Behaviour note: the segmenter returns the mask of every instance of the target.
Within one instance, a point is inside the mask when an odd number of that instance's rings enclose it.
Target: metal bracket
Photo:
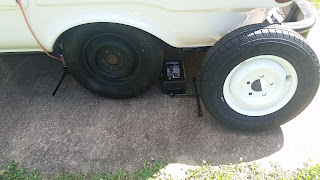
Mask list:
[[[185,94],[178,94],[170,93],[170,97],[179,96],[195,96],[197,98],[198,114],[199,117],[203,117],[203,113],[201,108],[200,99],[200,95],[198,93],[197,85],[196,81],[196,77],[193,77],[193,80],[195,89],[195,93]]]
[[[64,71],[61,78],[56,87],[53,93],[52,92],[52,96],[55,96],[63,81],[68,72],[68,69],[65,63],[65,61],[62,61],[62,63]],[[63,58],[63,56],[64,55],[60,54],[60,57]]]
[[[52,96],[55,96],[63,81],[68,71],[67,67],[64,67],[64,72],[61,78],[54,91],[52,94]]]

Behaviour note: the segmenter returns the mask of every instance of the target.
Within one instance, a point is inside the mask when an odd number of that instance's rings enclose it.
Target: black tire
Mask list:
[[[240,28],[228,34],[215,44],[209,51],[202,64],[200,81],[201,91],[201,96],[205,106],[210,114],[217,120],[230,127],[243,130],[262,130],[280,126],[293,118],[303,111],[311,101],[317,92],[319,84],[319,62],[315,54],[303,37],[293,31],[278,25],[271,25],[255,24]],[[296,72],[298,84],[292,97],[289,102],[279,109],[273,112],[264,114],[254,115],[243,113],[230,107],[226,101],[224,91],[224,84],[230,81],[225,79],[232,73],[232,70],[243,65],[239,63],[246,63],[244,61],[253,57],[261,57],[261,55],[268,55],[280,57],[284,59],[292,65]],[[260,93],[262,91],[256,90]]]
[[[162,51],[157,39],[145,32],[128,26],[110,23],[94,23],[77,27],[70,31],[65,37],[63,48],[66,62],[69,70],[74,77],[82,86],[95,93],[110,98],[128,98],[136,96],[140,94],[146,90],[158,79],[162,64]]]

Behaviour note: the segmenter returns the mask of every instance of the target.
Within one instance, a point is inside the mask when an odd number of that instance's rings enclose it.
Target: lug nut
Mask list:
[[[250,81],[247,81],[247,84],[250,84]]]
[[[266,96],[266,93],[264,93],[261,95]]]
[[[275,83],[273,82],[268,83],[271,85],[272,85]]]
[[[252,94],[250,91],[249,95],[251,96]]]
[[[264,76],[265,75],[260,75],[260,78],[263,78]]]

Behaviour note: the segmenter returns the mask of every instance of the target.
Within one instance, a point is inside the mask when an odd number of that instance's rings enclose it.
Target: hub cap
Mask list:
[[[270,55],[263,55],[261,56],[257,56],[246,60],[238,65],[230,72],[225,81],[223,88],[223,93],[226,103],[235,111],[241,114],[249,116],[261,116],[270,114],[277,111],[285,106],[292,98],[296,91],[298,83],[298,79],[297,74],[293,66],[287,61],[281,57]]]

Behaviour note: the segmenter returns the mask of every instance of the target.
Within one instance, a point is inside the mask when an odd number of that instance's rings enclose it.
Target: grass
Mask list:
[[[190,169],[185,172],[185,180],[193,180],[202,179],[215,180],[213,179],[222,180],[268,180],[272,179],[291,180],[320,180],[320,164],[313,165],[309,165],[309,163],[305,163],[303,167],[294,171],[283,170],[278,164],[270,164],[272,168],[264,169],[259,163],[242,163],[237,165],[225,165],[217,167],[207,164],[199,165],[198,167]],[[134,172],[130,173],[123,169],[111,174],[99,173],[93,171],[85,174],[81,173],[75,174],[69,172],[63,168],[60,168],[60,173],[46,177],[41,176],[38,171],[19,167],[18,163],[12,162],[9,163],[7,169],[0,171],[0,180],[14,180],[18,179],[35,180],[47,179],[50,180],[84,180],[88,179],[93,180],[159,180],[163,179],[168,180],[175,179],[161,170],[168,164],[163,160],[157,160],[159,161],[145,162]]]
[[[161,173],[159,173],[160,170],[164,168],[168,164],[164,161],[166,160],[159,160],[153,163],[149,162],[145,162],[144,161],[143,166],[140,167],[134,172],[133,179],[138,180],[151,179],[155,177],[156,176],[160,176]]]
[[[25,168],[22,168],[18,167],[16,163],[12,162],[10,162],[9,164],[8,162],[7,170],[4,170],[0,171],[0,179],[5,180],[25,179],[39,180],[41,180],[40,173],[37,171],[32,171]]]
[[[21,168],[16,162],[9,162],[6,170],[0,171],[0,180],[15,180],[19,179],[24,180],[40,180],[44,179],[53,180],[88,180],[86,179],[95,180],[141,180],[152,179],[156,176],[160,176],[159,170],[164,168],[167,164],[164,160],[160,159],[160,160],[149,162],[145,161],[132,175],[127,170],[121,169],[114,173],[98,173],[94,171],[91,171],[87,173],[79,173],[75,174],[68,171],[62,167],[59,170],[59,174],[51,174],[46,177],[42,176],[37,170],[30,170],[25,168]]]
[[[320,9],[320,0],[310,0],[308,1],[312,2],[314,6],[318,9]]]
[[[309,163],[305,163],[303,168],[298,169],[295,171],[284,170],[277,164],[270,163],[271,167],[270,169],[261,168],[263,167],[257,163],[240,163],[242,164],[214,167],[207,164],[201,165],[194,169],[191,169],[186,172],[186,180],[206,179],[229,180],[268,180],[272,179],[281,180],[320,180],[320,164],[313,165],[309,165]]]

